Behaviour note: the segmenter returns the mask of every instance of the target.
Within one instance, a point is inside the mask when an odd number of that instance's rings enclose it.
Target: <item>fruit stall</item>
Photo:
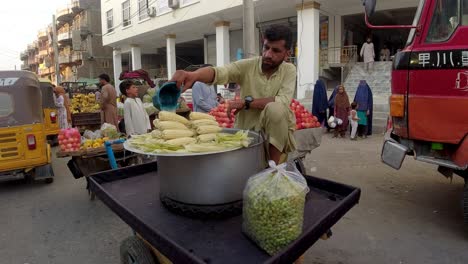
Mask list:
[[[83,131],[90,128],[95,128],[101,125],[101,108],[99,102],[96,101],[96,97],[94,93],[86,93],[88,94],[80,93],[74,93],[71,99],[70,113],[71,111],[72,126],[78,128]]]
[[[67,163],[67,166],[76,180],[85,176],[88,184],[88,176],[94,173],[111,169],[105,147],[104,145],[106,141],[119,139],[121,135],[116,130],[112,125],[104,124],[100,130],[95,131],[87,130],[81,135],[80,131],[76,128],[61,129],[58,136],[59,149],[56,153],[57,158],[71,158]],[[122,167],[135,163],[136,155],[125,150],[122,144],[113,144],[112,149],[115,154],[118,163]],[[86,186],[92,200],[95,196],[90,192],[88,186]]]
[[[234,121],[217,114],[190,113],[187,118],[170,112],[161,111],[154,123],[155,129],[149,133],[132,137],[123,144],[125,149],[132,152],[156,157],[158,161],[97,173],[90,176],[90,188],[101,200],[135,231],[136,235],[123,240],[120,248],[122,261],[130,259],[138,263],[293,263],[320,238],[328,237],[330,228],[359,201],[360,189],[307,175],[299,170],[295,161],[278,165],[270,163],[266,164],[265,147],[266,141],[260,133],[229,128]],[[304,129],[298,131],[319,131],[313,117],[296,106],[296,116],[301,116]]]

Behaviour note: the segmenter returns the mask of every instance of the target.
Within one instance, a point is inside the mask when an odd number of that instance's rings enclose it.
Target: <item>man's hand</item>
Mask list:
[[[231,114],[232,110],[236,110],[232,113],[235,115],[239,112],[237,111],[244,109],[245,105],[244,101],[242,100],[231,100],[233,101],[228,101],[227,106],[227,115],[230,120],[231,118]]]
[[[183,88],[182,92],[192,87],[195,81],[197,81],[197,74],[194,72],[189,72],[181,70],[177,70],[172,77],[170,81],[172,82],[172,81],[176,82],[176,86],[180,89],[183,84]]]

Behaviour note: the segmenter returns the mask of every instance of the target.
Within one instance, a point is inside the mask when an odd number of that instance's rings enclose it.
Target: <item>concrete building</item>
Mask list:
[[[68,7],[58,9],[56,15],[56,23],[58,50],[58,54],[54,54],[53,43],[52,25],[38,32],[37,40],[28,46],[27,50],[21,53],[20,57],[23,62],[22,68],[30,70],[36,73],[43,78],[48,78],[55,83],[55,61],[58,60],[61,79],[62,82],[78,81],[84,81],[90,84],[97,82],[97,76],[102,73],[106,73],[112,75],[113,71],[112,56],[112,48],[102,46],[102,34],[100,2],[95,0],[73,0]]]
[[[210,63],[214,65],[222,65],[236,60],[242,48],[242,0],[101,0],[103,40],[103,44],[113,48],[114,77],[123,70],[144,68],[154,77],[170,77],[176,69],[182,69],[191,64]],[[294,47],[292,60],[297,66],[297,97],[301,99],[310,97],[316,80],[320,78],[327,80],[330,88],[339,83],[366,77],[359,74],[358,52],[367,35],[372,35],[377,54],[385,43],[394,52],[404,45],[408,31],[370,31],[364,23],[362,2],[357,0],[321,0],[311,1],[289,0],[254,0],[256,31],[256,49],[260,55],[262,33],[267,26],[274,24],[283,24],[289,26],[294,34]],[[371,21],[377,23],[411,23],[419,0],[395,0],[393,1],[378,1],[377,12]],[[390,63],[386,62],[381,65],[376,65],[376,69],[382,69],[382,74],[391,75],[384,72]],[[388,87],[378,89],[390,89],[388,76],[384,76],[387,80]],[[380,84],[379,78],[374,80],[376,84]],[[349,83],[352,87],[358,83]]]

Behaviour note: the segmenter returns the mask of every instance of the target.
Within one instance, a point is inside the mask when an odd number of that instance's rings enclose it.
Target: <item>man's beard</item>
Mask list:
[[[278,62],[280,63],[275,63],[271,60],[267,60],[263,59],[262,57],[262,70],[266,70],[268,71],[277,69],[281,64],[284,61]],[[268,63],[265,63],[266,60]]]

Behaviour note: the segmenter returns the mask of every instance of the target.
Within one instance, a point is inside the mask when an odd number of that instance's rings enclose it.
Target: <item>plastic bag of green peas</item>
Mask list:
[[[270,168],[259,173],[249,179],[244,190],[243,197],[243,229],[244,233],[269,254],[273,255],[288,245],[293,241],[299,237],[302,232],[305,200],[305,196],[309,190],[307,183],[303,176],[299,173],[293,164],[284,163],[277,166],[273,161],[269,161]]]

